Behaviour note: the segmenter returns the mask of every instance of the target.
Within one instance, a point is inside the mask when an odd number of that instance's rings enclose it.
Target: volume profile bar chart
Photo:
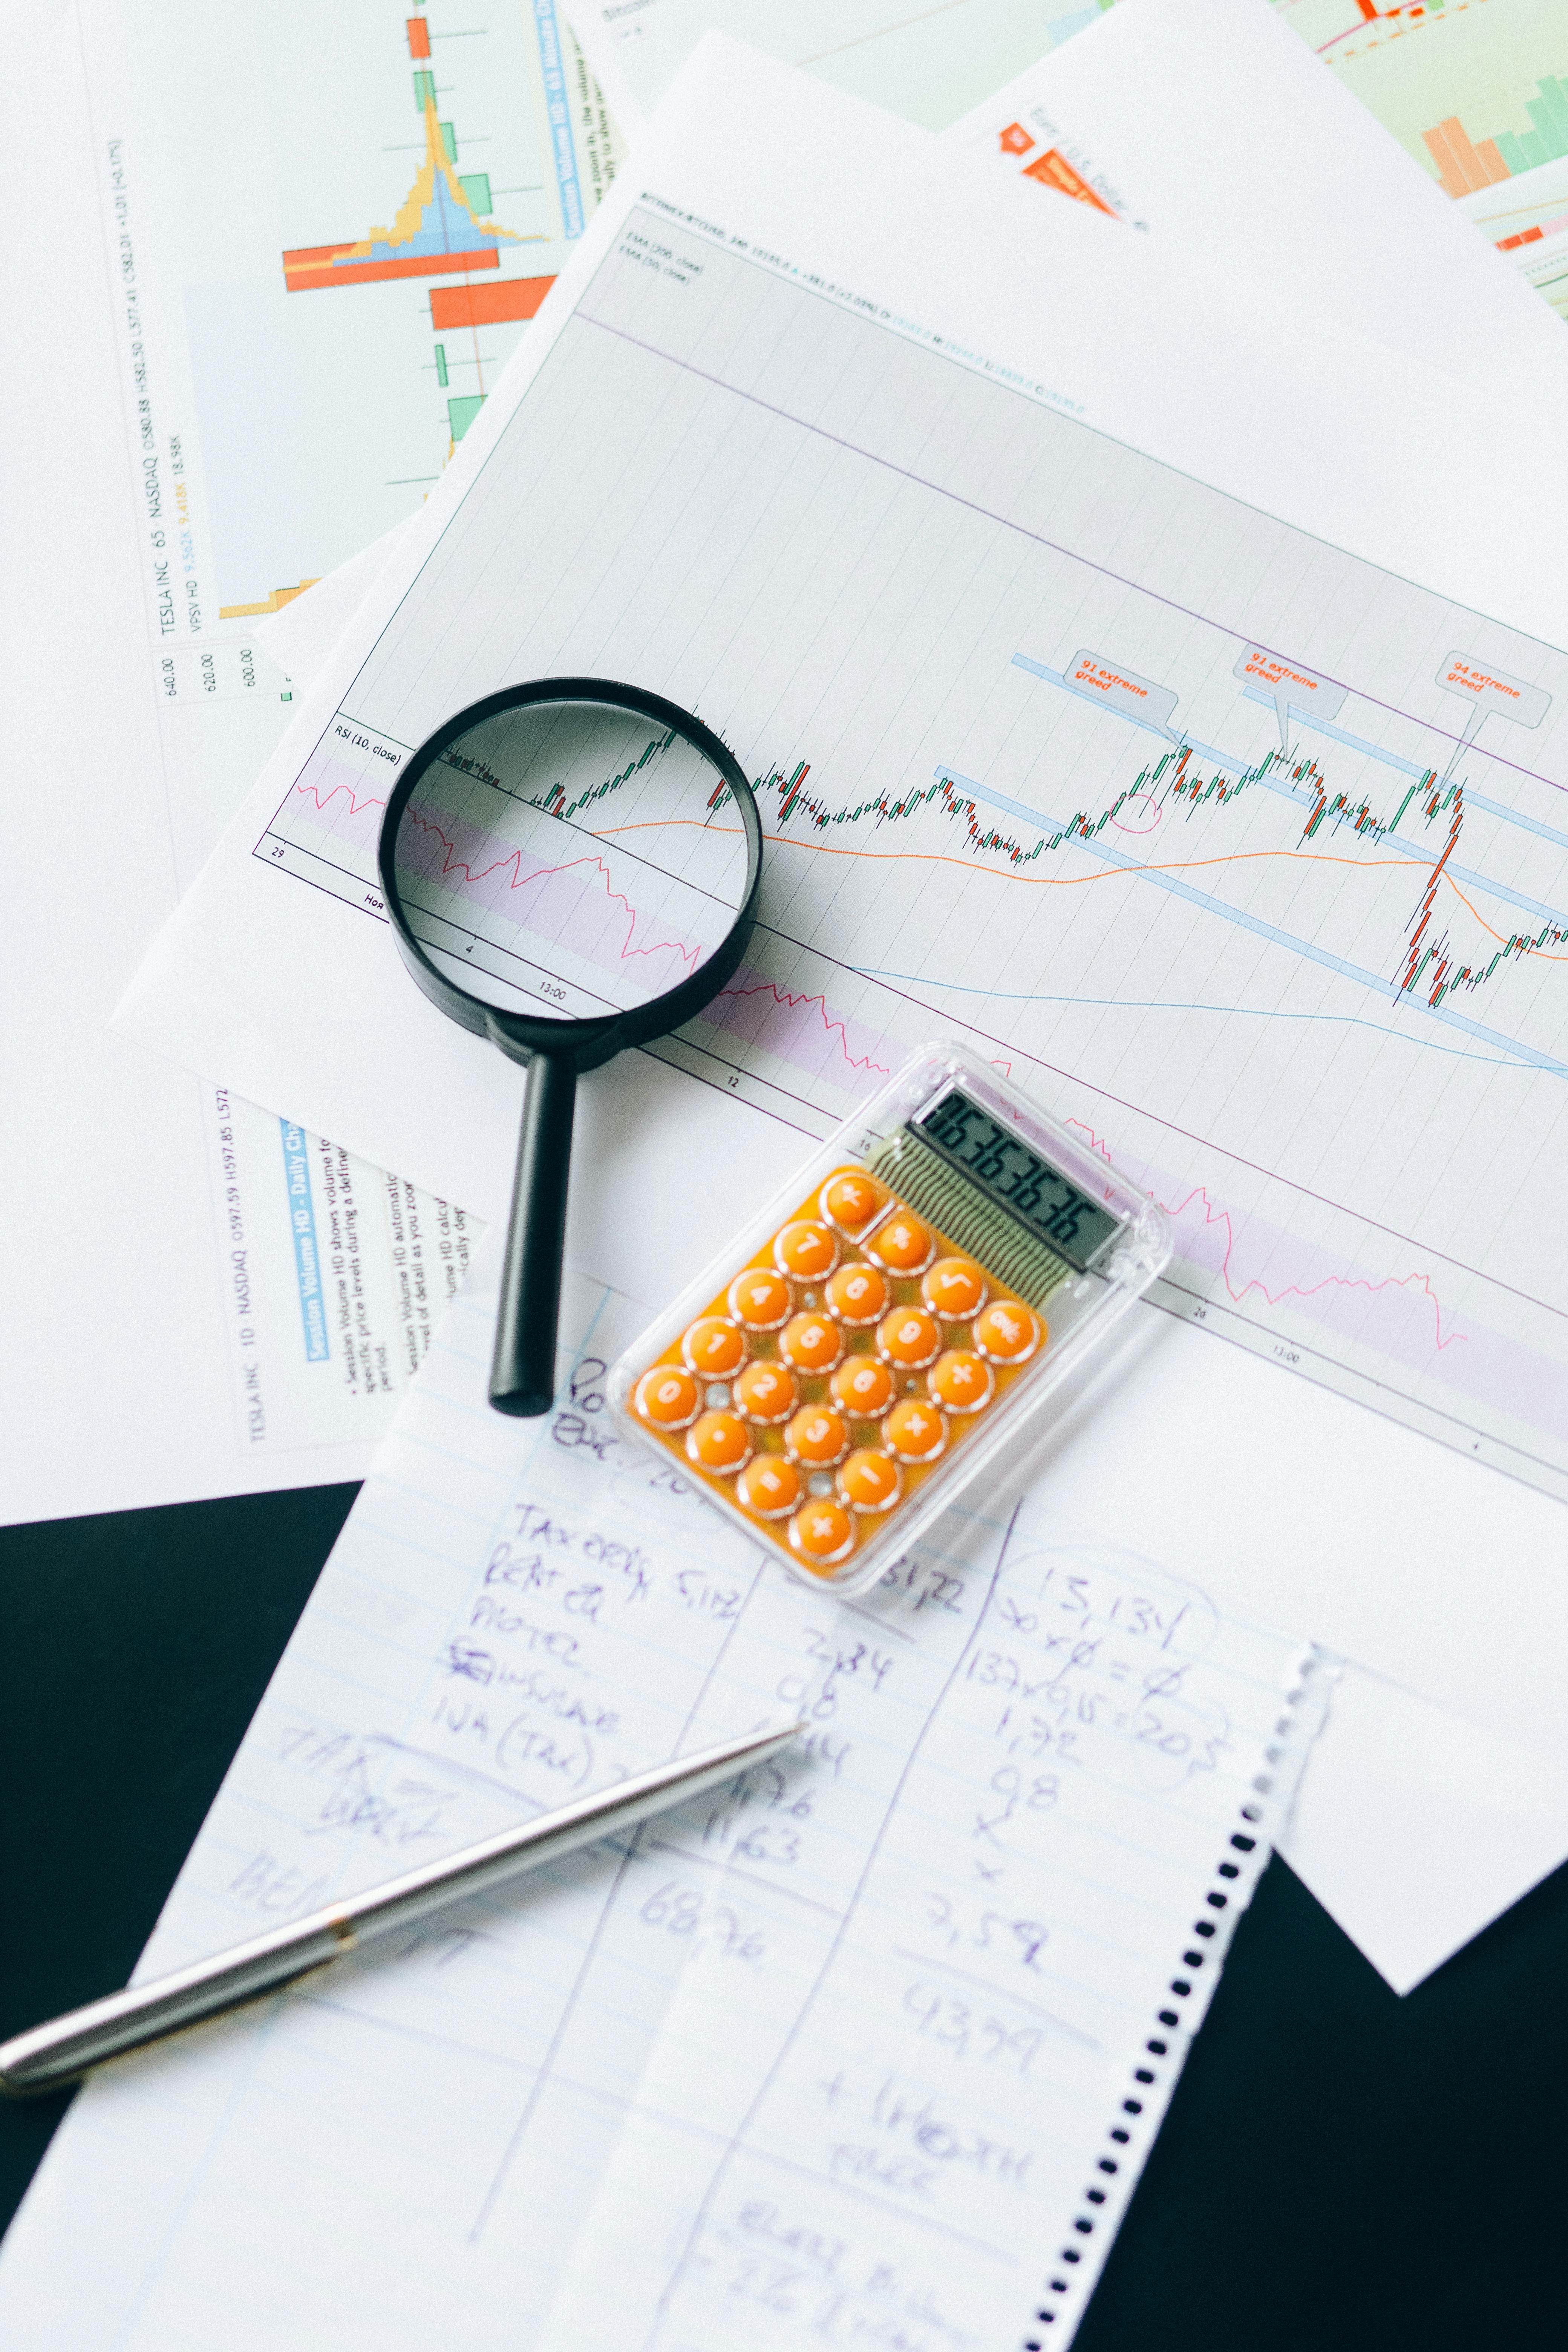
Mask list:
[[[517,243],[514,234],[479,215],[489,212],[490,191],[488,173],[459,177],[455,169],[457,143],[451,124],[438,121],[435,73],[421,64],[414,76],[414,98],[425,129],[425,157],[420,172],[391,226],[373,228],[365,237],[283,251],[285,287],[292,293],[418,277],[500,269],[501,242]],[[423,18],[408,19],[409,51],[416,62],[429,56],[428,33]]]

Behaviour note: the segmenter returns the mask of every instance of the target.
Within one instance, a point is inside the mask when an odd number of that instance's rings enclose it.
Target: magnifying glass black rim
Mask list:
[[[763,836],[759,812],[748,780],[734,756],[718,735],[679,705],[622,682],[595,677],[553,677],[514,686],[482,698],[457,713],[416,750],[386,801],[376,849],[379,881],[392,929],[404,961],[424,993],[458,1024],[514,1053],[570,1054],[581,1068],[589,1068],[623,1049],[673,1031],[709,1003],[736,970],[752,928],[761,880]],[[642,1004],[605,1015],[572,1020],[502,1010],[461,987],[437,966],[416,939],[396,883],[395,846],[403,813],[416,784],[452,743],[484,721],[509,710],[542,704],[584,702],[622,709],[674,731],[700,752],[727,783],[740,815],[748,847],[745,893],[729,931],[707,959],[672,988]]]

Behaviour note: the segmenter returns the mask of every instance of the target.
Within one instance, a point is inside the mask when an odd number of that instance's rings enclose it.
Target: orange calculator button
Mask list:
[[[932,1313],[948,1321],[970,1320],[984,1304],[989,1287],[984,1271],[973,1261],[958,1255],[939,1260],[926,1272],[921,1284],[922,1297]]]
[[[669,1433],[687,1427],[695,1418],[701,1401],[700,1384],[688,1370],[665,1363],[644,1373],[635,1391],[635,1410],[645,1423],[657,1431]]]
[[[774,1238],[773,1252],[775,1262],[781,1271],[799,1281],[820,1280],[831,1273],[838,1259],[838,1244],[833,1234],[824,1225],[814,1221],[801,1220],[786,1224]]]
[[[973,1342],[981,1354],[1005,1367],[1021,1364],[1035,1354],[1045,1339],[1045,1328],[1031,1308],[1016,1299],[996,1299],[984,1308],[973,1325]]]
[[[865,1245],[869,1254],[894,1274],[910,1276],[921,1273],[934,1256],[934,1242],[927,1226],[910,1211],[899,1208],[869,1236]]]
[[[748,1461],[752,1450],[752,1442],[744,1423],[731,1412],[711,1411],[703,1413],[687,1433],[686,1449],[689,1459],[700,1468],[721,1475],[731,1475]]]
[[[838,1472],[838,1487],[842,1498],[851,1508],[863,1513],[879,1513],[890,1507],[899,1498],[902,1484],[901,1474],[896,1463],[885,1454],[873,1448],[859,1448],[850,1454]]]
[[[737,1497],[744,1507],[763,1518],[781,1517],[796,1508],[801,1499],[803,1488],[801,1475],[794,1464],[773,1454],[756,1457],[741,1471],[737,1485]]]
[[[982,1410],[994,1391],[994,1374],[983,1358],[968,1349],[945,1350],[927,1374],[927,1386],[933,1402],[953,1413],[971,1413]]]
[[[736,1277],[728,1293],[729,1308],[738,1323],[752,1330],[771,1331],[783,1327],[793,1308],[793,1292],[784,1276],[768,1267],[751,1267]]]
[[[887,1309],[891,1297],[887,1278],[879,1268],[863,1263],[853,1263],[841,1266],[826,1283],[825,1295],[827,1307],[840,1321],[850,1328],[860,1328],[875,1322]]]
[[[932,1363],[942,1347],[941,1330],[931,1316],[920,1307],[900,1307],[887,1316],[878,1329],[877,1340],[879,1352],[890,1363],[905,1370],[920,1370]]]
[[[788,1529],[790,1543],[806,1564],[817,1569],[832,1566],[847,1555],[855,1542],[855,1526],[848,1511],[836,1501],[811,1501],[793,1517]]]
[[[895,1391],[894,1378],[885,1363],[869,1356],[858,1355],[847,1359],[834,1372],[830,1385],[833,1401],[841,1411],[855,1418],[870,1419],[879,1418],[893,1401]]]
[[[789,1363],[802,1372],[818,1374],[828,1372],[840,1360],[844,1352],[842,1333],[830,1318],[811,1311],[795,1316],[785,1327],[780,1338],[780,1349]]]
[[[798,1387],[787,1368],[776,1362],[755,1360],[742,1371],[733,1390],[736,1408],[751,1421],[767,1425],[784,1421],[798,1404]]]
[[[861,1233],[883,1206],[889,1197],[884,1187],[867,1172],[857,1171],[836,1174],[823,1188],[817,1203],[826,1221],[853,1238]]]
[[[795,1414],[784,1433],[785,1446],[792,1458],[809,1469],[829,1468],[839,1463],[849,1451],[849,1433],[847,1423],[837,1412],[819,1406],[809,1406]]]
[[[890,1451],[905,1463],[922,1464],[935,1460],[945,1448],[948,1432],[944,1415],[932,1405],[917,1398],[908,1398],[894,1405],[882,1425],[882,1435]]]
[[[703,1380],[723,1380],[734,1374],[744,1361],[748,1351],[744,1336],[735,1324],[720,1316],[710,1315],[697,1318],[688,1328],[682,1339],[682,1353],[689,1369]]]

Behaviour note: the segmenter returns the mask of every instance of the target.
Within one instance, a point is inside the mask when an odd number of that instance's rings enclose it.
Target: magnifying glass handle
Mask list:
[[[498,1411],[517,1417],[539,1416],[549,1410],[554,1394],[556,1338],[576,1080],[576,1065],[571,1056],[535,1051],[530,1059],[518,1163],[503,1271],[489,1387],[489,1402]]]

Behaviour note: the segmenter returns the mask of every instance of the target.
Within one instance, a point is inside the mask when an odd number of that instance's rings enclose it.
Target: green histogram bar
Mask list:
[[[476,219],[488,219],[492,210],[489,179],[487,172],[459,176],[459,184]]]
[[[448,398],[447,408],[451,439],[456,444],[462,440],[484,404],[485,394],[453,395]]]
[[[1535,127],[1533,132],[1515,134],[1498,131],[1493,141],[1511,176],[1568,154],[1568,90],[1560,78],[1548,76],[1537,83],[1538,97],[1526,102],[1526,110]]]
[[[447,362],[444,344],[437,343],[434,346],[435,362],[438,383],[443,389],[447,387],[448,381]]]

